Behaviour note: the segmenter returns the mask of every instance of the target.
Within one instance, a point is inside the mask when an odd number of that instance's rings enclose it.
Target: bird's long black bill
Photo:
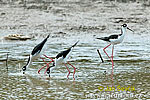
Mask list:
[[[104,63],[104,61],[98,49],[97,51],[98,53],[100,58],[101,58],[102,63]]]
[[[127,29],[133,32],[135,32],[133,30],[127,27]]]

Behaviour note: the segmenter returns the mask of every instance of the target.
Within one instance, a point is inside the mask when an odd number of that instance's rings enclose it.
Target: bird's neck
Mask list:
[[[126,32],[126,30],[123,26],[121,29],[121,33],[123,36]]]
[[[30,55],[28,59],[28,61],[26,65],[26,69],[27,68],[31,65],[32,61],[32,56]]]

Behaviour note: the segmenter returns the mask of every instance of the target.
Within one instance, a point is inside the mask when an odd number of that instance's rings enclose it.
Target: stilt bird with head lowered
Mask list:
[[[25,66],[24,65],[22,69],[23,73],[24,74],[27,68],[31,65],[33,60],[39,57],[42,49],[46,42],[49,37],[49,34],[42,42],[35,46],[30,55],[29,56],[28,60]]]
[[[113,65],[114,67],[113,59],[113,55],[114,45],[116,45],[122,42],[124,38],[126,33],[126,29],[130,30],[130,31],[134,32],[134,31],[127,27],[127,24],[123,24],[122,26],[121,24],[121,34],[109,35],[111,36],[106,37],[96,38],[104,41],[105,41],[109,43],[110,44],[103,49],[104,53],[108,56],[108,59],[109,57],[112,63],[112,75],[113,73]],[[110,58],[109,55],[106,53],[105,49],[109,47],[111,44],[112,46],[112,55]],[[97,50],[98,52],[100,51],[98,50]],[[100,53],[99,52],[99,54],[100,54]],[[101,55],[100,56],[101,58]]]
[[[55,60],[53,60],[52,59],[53,58],[47,57],[47,58],[51,59],[52,61],[50,62],[45,66],[44,66],[40,69],[39,69],[38,73],[40,73],[41,69],[42,69],[47,66],[45,73],[47,72],[47,75],[48,73],[50,77],[50,73],[52,72],[52,69],[61,64],[65,64],[66,67],[69,73],[68,72],[67,79],[69,77],[70,73],[70,71],[68,67],[67,66],[68,63],[70,65],[74,68],[73,77],[75,80],[74,76],[76,69],[72,64],[71,65],[69,61],[67,61],[73,49],[77,44],[79,42],[78,40],[75,44],[66,50],[59,53],[55,58]],[[53,65],[51,66],[47,65],[50,63],[53,62]]]

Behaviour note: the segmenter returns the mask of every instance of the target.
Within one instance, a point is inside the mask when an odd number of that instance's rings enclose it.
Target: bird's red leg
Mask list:
[[[55,61],[53,59],[45,55],[44,54],[45,57],[51,59],[49,60]]]
[[[70,71],[66,64],[65,65],[66,67],[69,73],[68,72],[67,78],[70,79],[68,77],[70,73]]]
[[[49,68],[49,64],[54,61],[51,61],[48,63],[47,64],[43,58],[40,59],[44,60],[42,61],[46,63],[46,65],[39,69],[38,72],[39,74],[40,72],[43,68],[47,66],[47,70]]]
[[[76,70],[76,69],[73,65],[68,62],[66,62],[74,68],[73,77],[75,81],[74,75]]]
[[[40,57],[43,61],[43,63],[44,61],[46,65],[39,69],[38,72],[39,74],[40,72],[44,67],[49,66],[45,61],[44,58]]]
[[[108,56],[108,59],[109,57],[111,61],[111,59],[105,50],[107,48],[112,44],[110,44],[103,49],[104,53]]]
[[[44,61],[46,65],[47,64],[45,60],[43,59],[45,58],[40,57],[43,61],[43,63]]]
[[[112,61],[111,59],[112,63],[112,76],[113,74],[113,68],[114,64],[113,59],[113,54],[114,46],[113,44],[112,51],[112,57],[111,55]]]
[[[53,61],[48,62],[50,63],[46,63],[46,65],[39,69],[38,72],[39,74],[41,70]],[[48,68],[49,68],[49,67],[48,66]]]
[[[49,65],[52,61],[53,62],[55,61],[51,58],[45,55],[44,54],[45,57],[51,59],[49,60],[53,60],[49,62]],[[47,71],[47,70],[49,67],[48,65],[44,73],[45,75]]]
[[[44,73],[45,75],[47,71],[47,70],[49,67],[48,65]],[[49,62],[49,63],[50,64],[52,61]]]
[[[49,67],[48,65],[44,73],[45,75],[47,71],[47,70]],[[51,61],[47,64],[51,64],[49,63],[53,62],[55,61]]]
[[[113,44],[112,51],[112,57],[111,55],[112,61],[113,66],[114,65],[113,60],[113,56],[114,46]]]

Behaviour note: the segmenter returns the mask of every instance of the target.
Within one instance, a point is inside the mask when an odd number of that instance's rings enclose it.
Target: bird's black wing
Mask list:
[[[119,35],[111,35],[110,34],[109,39],[118,39]]]
[[[68,49],[64,51],[63,51],[56,56],[57,60],[60,56],[61,57],[65,58],[69,52],[70,52],[72,48],[76,46],[79,41],[78,41]]]
[[[67,55],[71,50],[71,48],[68,49],[64,51],[63,51],[56,56],[57,60],[60,56],[61,57],[65,58]]]
[[[105,37],[97,38],[95,39],[98,39],[110,42],[110,39],[118,39],[119,35],[110,35],[109,37]]]
[[[33,55],[41,51],[44,45],[49,37],[49,34],[45,39],[34,48],[31,54],[32,55]]]

